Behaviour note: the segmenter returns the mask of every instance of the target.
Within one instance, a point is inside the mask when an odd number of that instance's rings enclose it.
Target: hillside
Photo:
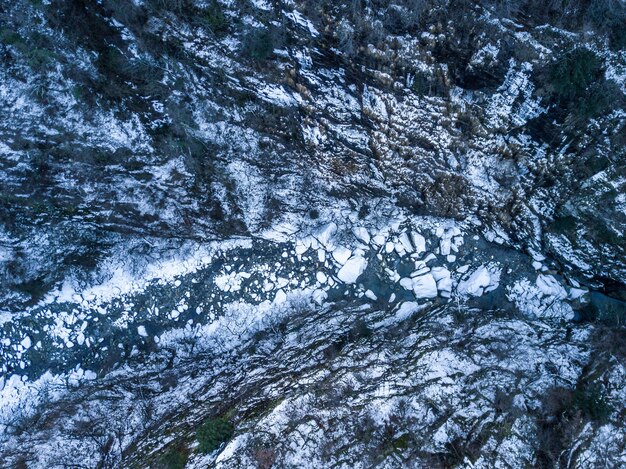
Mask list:
[[[6,468],[490,467],[618,467],[626,465],[626,333],[626,3],[621,0],[480,0],[302,1],[280,0],[17,0],[0,4],[0,460]]]

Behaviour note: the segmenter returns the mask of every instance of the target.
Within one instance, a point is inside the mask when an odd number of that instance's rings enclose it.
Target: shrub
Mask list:
[[[190,0],[150,0],[148,3],[154,8],[158,10],[172,11],[174,12],[181,13],[192,8],[194,6]]]
[[[54,54],[52,51],[44,48],[36,48],[29,51],[28,56],[28,62],[31,67],[35,70],[42,71],[47,68],[52,61]]]
[[[577,389],[574,394],[573,401],[573,406],[582,413],[585,418],[602,423],[607,422],[612,410],[598,386],[591,386],[585,389]]]
[[[553,89],[559,98],[564,99],[571,97],[578,97],[582,96],[592,83],[596,82],[602,76],[602,64],[599,58],[591,51],[584,48],[578,48],[562,56],[552,67],[550,71],[550,82]]]
[[[622,106],[624,98],[622,93],[617,84],[604,78],[604,69],[602,60],[591,51],[584,48],[578,48],[564,55],[551,66],[546,77],[547,87],[560,111],[570,115],[575,119],[570,123],[575,124],[580,119],[590,118],[609,113],[611,109]]]
[[[182,447],[176,447],[171,449],[160,458],[157,465],[157,468],[162,469],[184,469],[187,463],[188,455],[186,448]]]
[[[590,2],[585,12],[584,17],[585,22],[591,25],[597,31],[601,33],[608,33],[609,43],[610,47],[615,50],[622,50],[626,45],[626,28],[623,26],[626,21],[626,7],[622,0],[595,0]]]
[[[218,35],[226,33],[229,27],[228,21],[222,10],[221,6],[216,2],[212,2],[202,13],[201,18],[203,22],[214,34]]]
[[[20,35],[16,32],[12,30],[8,29],[3,29],[0,33],[0,42],[6,45],[14,45],[19,43],[23,43],[23,40]]]
[[[223,418],[208,419],[196,432],[196,437],[199,443],[199,451],[203,453],[209,453],[217,449],[223,443],[227,441],[232,437],[234,429],[233,425],[227,420]]]
[[[404,34],[412,31],[419,23],[427,3],[423,0],[405,0],[397,3],[391,3],[384,12],[383,23],[387,31],[393,34]]]
[[[570,215],[563,215],[555,217],[552,223],[551,228],[555,233],[568,235],[569,234],[574,234],[577,226],[577,219]]]
[[[257,60],[266,60],[273,54],[274,46],[274,41],[273,36],[269,30],[265,29],[254,29],[246,35],[244,42],[244,52],[249,56]]]

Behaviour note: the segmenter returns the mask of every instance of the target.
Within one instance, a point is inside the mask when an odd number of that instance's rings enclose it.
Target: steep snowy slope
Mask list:
[[[626,317],[625,169],[626,147],[626,5],[620,0],[548,2],[522,1],[367,1],[20,0],[0,5],[0,371],[0,458],[6,467],[311,467],[619,466],[626,463],[623,324]]]

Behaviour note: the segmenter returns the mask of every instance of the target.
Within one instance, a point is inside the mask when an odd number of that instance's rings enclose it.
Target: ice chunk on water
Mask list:
[[[370,244],[370,236],[368,232],[365,228],[361,227],[355,227],[353,230],[355,237],[362,241],[366,244]]]
[[[451,292],[452,288],[452,282],[450,273],[448,269],[444,267],[434,267],[431,272],[437,284],[437,288],[442,291]]]
[[[378,246],[382,246],[385,242],[386,241],[386,237],[380,234],[374,236],[373,241],[374,244]]]
[[[365,290],[365,296],[370,299],[374,301],[375,301],[378,299],[376,295],[371,290],[367,290],[366,292]]]
[[[566,291],[553,276],[549,275],[541,275],[541,274],[537,277],[536,284],[540,291],[546,296],[551,296],[560,299],[564,299],[568,296]]]
[[[416,253],[420,253],[425,252],[426,248],[425,243],[426,245],[426,241],[424,237],[420,234],[416,232],[411,232],[411,236]]]
[[[337,231],[337,225],[333,222],[323,226],[317,231],[316,236],[317,240],[324,246],[328,246],[332,237]]]
[[[328,296],[326,292],[322,289],[318,289],[313,292],[313,299],[317,304],[321,305],[327,297]]]
[[[406,233],[402,233],[399,237],[399,241],[402,245],[403,246],[405,251],[409,253],[413,252],[413,247],[409,239],[408,233],[404,232]]]
[[[406,252],[404,246],[399,242],[395,242],[394,244],[394,248],[397,254],[402,257],[403,256],[407,253]]]
[[[297,255],[301,255],[305,253],[309,248],[311,246],[311,242],[310,239],[306,238],[302,240],[297,240],[295,244],[295,251]]]
[[[450,239],[442,239],[440,242],[440,254],[446,256],[450,254],[451,246]]]
[[[428,274],[413,278],[402,278],[399,282],[401,286],[407,290],[412,290],[417,298],[432,298],[436,297],[438,293],[436,280],[429,272]]]
[[[318,260],[320,263],[324,263],[326,259],[326,253],[324,249],[320,248],[317,250]]]
[[[436,281],[432,275],[429,272],[428,274],[418,277],[412,279],[413,283],[413,292],[417,298],[435,298],[438,294]]]
[[[21,342],[21,346],[25,349],[29,349],[31,347],[32,343],[30,337],[26,336]]]
[[[368,263],[366,259],[360,256],[356,256],[349,259],[342,268],[338,271],[337,277],[343,282],[349,284],[355,283],[359,276],[364,272],[366,268]]]
[[[576,288],[570,288],[568,296],[568,299],[573,300],[577,299],[588,293],[588,291],[584,289]]]
[[[499,272],[492,272],[484,265],[476,269],[467,279],[460,281],[457,287],[457,291],[460,295],[479,296],[488,291],[494,290],[499,284]]]
[[[82,332],[77,335],[76,340],[77,344],[82,346],[85,342],[85,337],[83,333]]]
[[[333,258],[341,265],[344,265],[348,260],[351,256],[352,254],[351,250],[341,246],[338,246],[332,253]]]
[[[287,297],[284,291],[282,289],[277,291],[274,299],[274,303],[277,304],[281,304],[285,302],[287,298]]]

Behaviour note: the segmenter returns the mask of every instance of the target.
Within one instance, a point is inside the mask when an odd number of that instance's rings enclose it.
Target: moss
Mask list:
[[[433,74],[429,74],[419,71],[416,74],[410,89],[417,95],[421,97],[427,96],[436,97],[445,97],[447,93],[446,87],[442,79],[441,71],[436,69]]]
[[[71,87],[71,93],[74,99],[78,102],[85,101],[88,97],[90,93],[89,89],[85,87],[85,86],[81,84],[78,84]]]
[[[614,26],[609,33],[609,44],[612,49],[616,51],[620,51],[626,48],[626,28],[623,24],[619,24]]]
[[[217,449],[223,443],[229,440],[232,436],[234,431],[234,427],[229,421],[224,418],[216,418],[205,421],[196,432],[196,437],[199,443],[198,450],[203,453],[209,453]]]
[[[418,73],[415,77],[411,87],[412,91],[419,96],[424,96],[430,94],[431,83],[427,76],[423,73]]]
[[[122,162],[123,167],[127,170],[131,172],[134,171],[138,171],[143,169],[145,165],[144,163],[136,159],[129,159]]]

